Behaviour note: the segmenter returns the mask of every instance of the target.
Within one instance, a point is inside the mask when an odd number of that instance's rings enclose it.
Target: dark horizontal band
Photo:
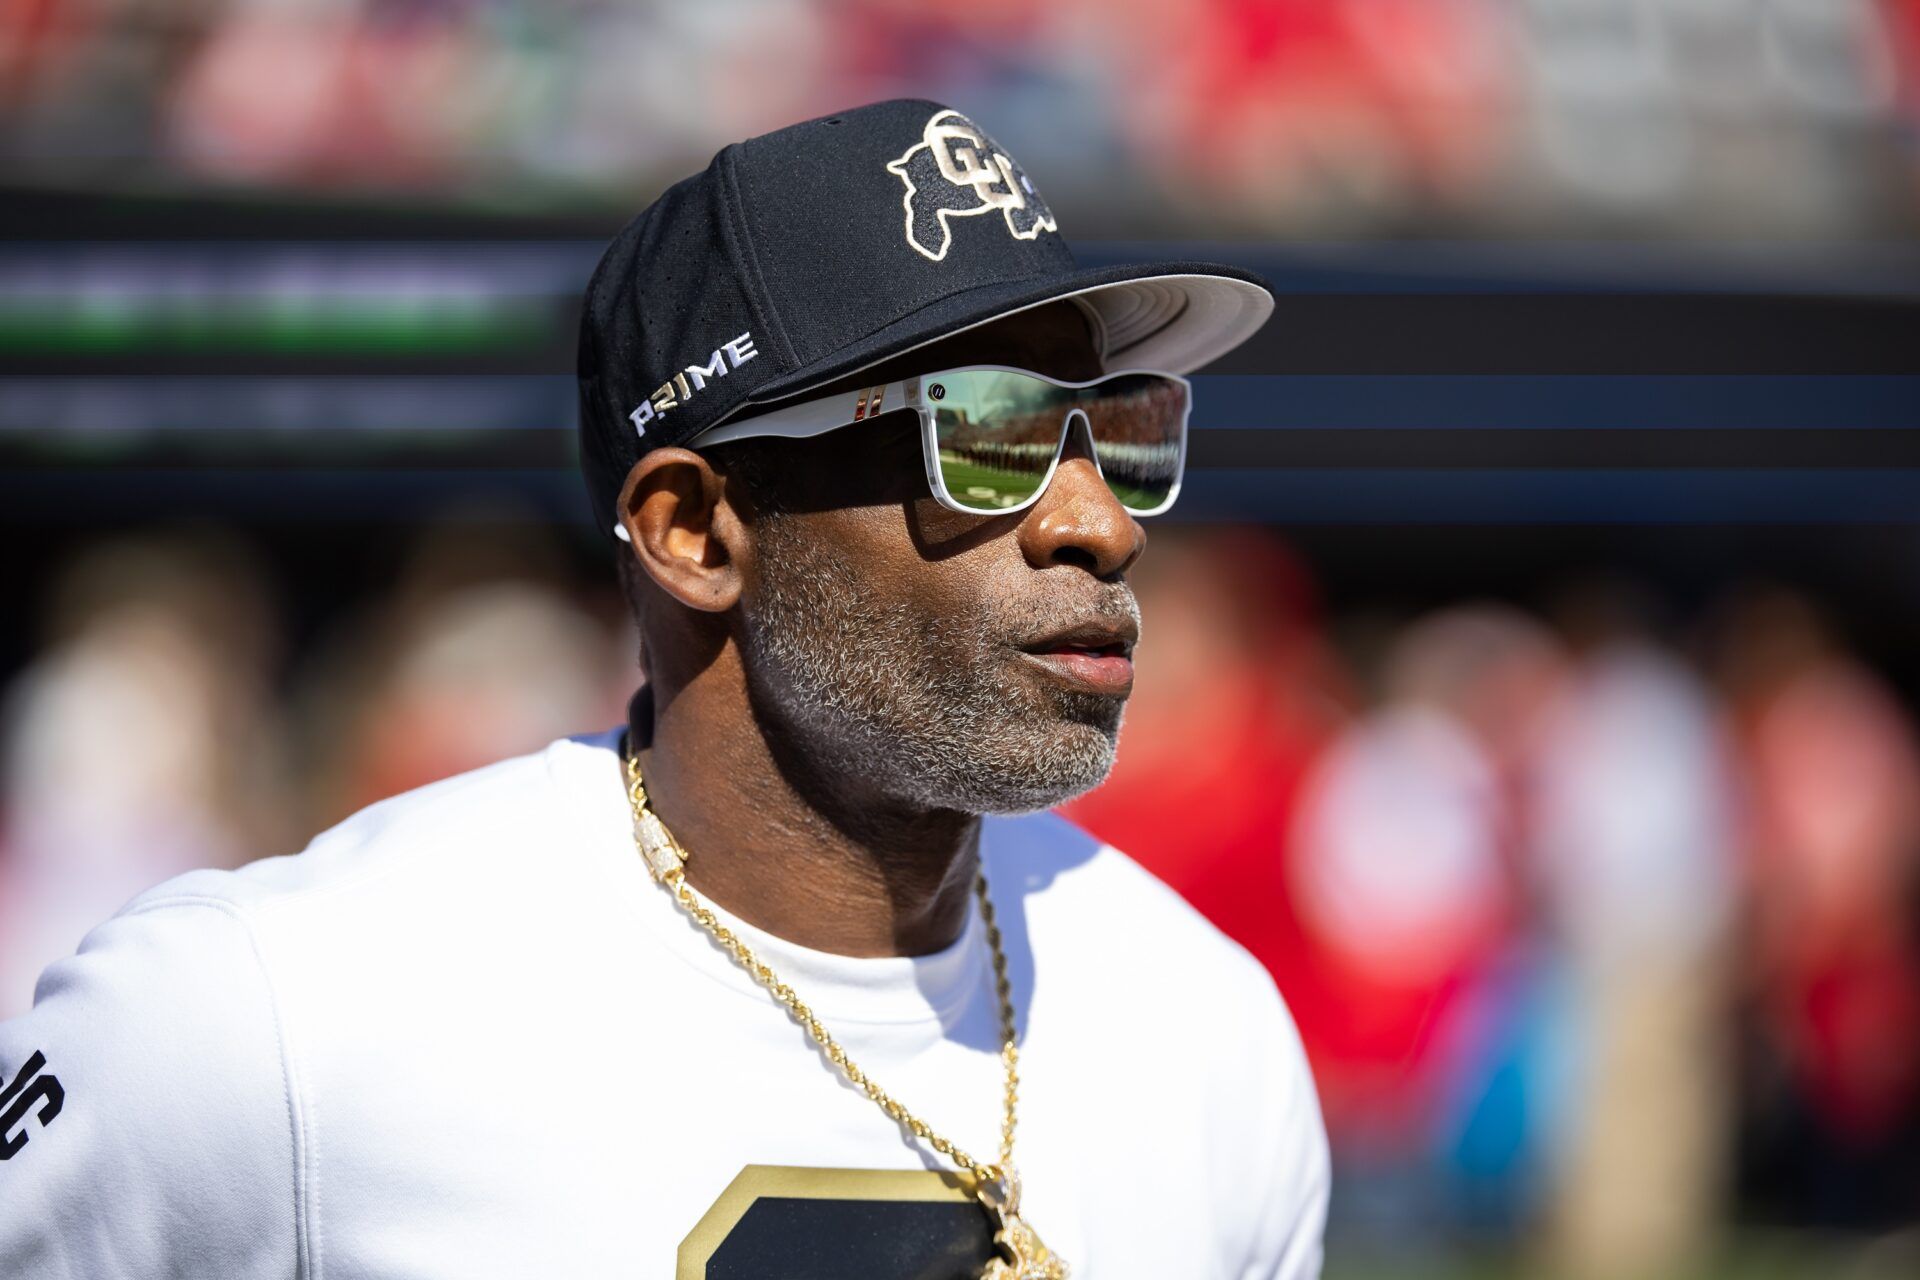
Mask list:
[[[1865,429],[1783,429],[1743,432],[1714,429],[1549,429],[1210,429],[1192,432],[1187,465],[1197,468],[1389,468],[1393,469],[1570,468],[1587,469],[1920,468],[1920,431]]]
[[[1789,428],[1754,431],[1689,428],[1626,429],[1229,428],[1197,427],[1190,433],[1188,468],[1290,470],[1333,469],[1830,469],[1920,468],[1920,431],[1847,428]],[[483,431],[339,432],[306,435],[238,429],[64,436],[52,433],[0,433],[0,465],[97,471],[126,466],[167,470],[224,470],[234,468],[291,471],[352,467],[367,472],[453,469],[479,472],[571,467],[574,444],[571,432],[541,428],[504,428]]]
[[[1188,468],[1179,502],[1162,521],[1262,521],[1282,527],[1449,525],[1690,525],[1739,524],[1920,525],[1920,469],[1754,469]],[[390,524],[452,513],[570,523],[585,531],[591,527],[577,471],[571,468],[418,469],[206,467],[0,467],[0,526],[85,525],[111,528],[129,520],[204,519],[209,511],[229,520],[305,524]]]

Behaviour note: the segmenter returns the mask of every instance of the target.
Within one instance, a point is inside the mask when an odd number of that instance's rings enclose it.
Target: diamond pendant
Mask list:
[[[1064,1260],[1052,1254],[1019,1212],[1020,1186],[1017,1172],[1009,1165],[996,1187],[982,1198],[999,1223],[993,1241],[1005,1256],[990,1261],[981,1280],[1069,1280],[1069,1268]]]
[[[666,876],[682,867],[683,859],[676,842],[658,818],[649,810],[642,810],[636,814],[634,822],[635,837],[644,859],[656,880],[664,880]]]
[[[1000,1230],[995,1233],[994,1240],[1007,1256],[990,1261],[983,1275],[983,1280],[1068,1280],[1069,1270],[1065,1262],[1051,1253],[1030,1226],[1017,1214],[1002,1214]]]

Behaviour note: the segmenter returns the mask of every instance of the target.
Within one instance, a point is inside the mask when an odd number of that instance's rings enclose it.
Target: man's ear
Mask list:
[[[747,529],[726,499],[723,479],[701,455],[683,448],[665,447],[649,451],[629,472],[618,501],[618,512],[637,562],[666,594],[690,608],[707,612],[724,612],[737,602],[740,592],[738,557]]]

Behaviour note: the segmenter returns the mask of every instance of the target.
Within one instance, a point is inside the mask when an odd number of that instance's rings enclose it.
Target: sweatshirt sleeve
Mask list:
[[[295,1108],[274,998],[243,911],[230,901],[156,892],[90,933],[75,956],[51,966],[41,978],[32,1010],[0,1026],[0,1273],[58,1280],[109,1280],[120,1277],[293,1277],[298,1271]]]
[[[1250,1248],[1242,1263],[1230,1272],[1238,1280],[1313,1280],[1321,1273],[1331,1177],[1328,1142],[1311,1071],[1292,1019],[1266,970],[1248,956],[1245,971],[1245,1053],[1236,1057],[1228,1095],[1239,1100],[1235,1107],[1238,1135],[1243,1145],[1243,1168],[1260,1172],[1246,1182]]]

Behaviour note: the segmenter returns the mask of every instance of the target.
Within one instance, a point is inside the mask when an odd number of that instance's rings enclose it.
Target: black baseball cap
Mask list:
[[[1227,265],[1179,261],[1080,269],[1039,191],[1012,157],[966,116],[932,101],[893,99],[810,121],[723,148],[704,171],[674,185],[617,233],[586,287],[578,357],[582,462],[598,526],[613,529],[617,496],[631,467],[652,447],[693,443],[701,433],[760,404],[804,392],[961,330],[1061,298],[1074,298],[1094,325],[1108,368],[1139,367],[1182,373],[1201,366],[1246,340],[1273,312],[1273,295],[1259,275]]]

